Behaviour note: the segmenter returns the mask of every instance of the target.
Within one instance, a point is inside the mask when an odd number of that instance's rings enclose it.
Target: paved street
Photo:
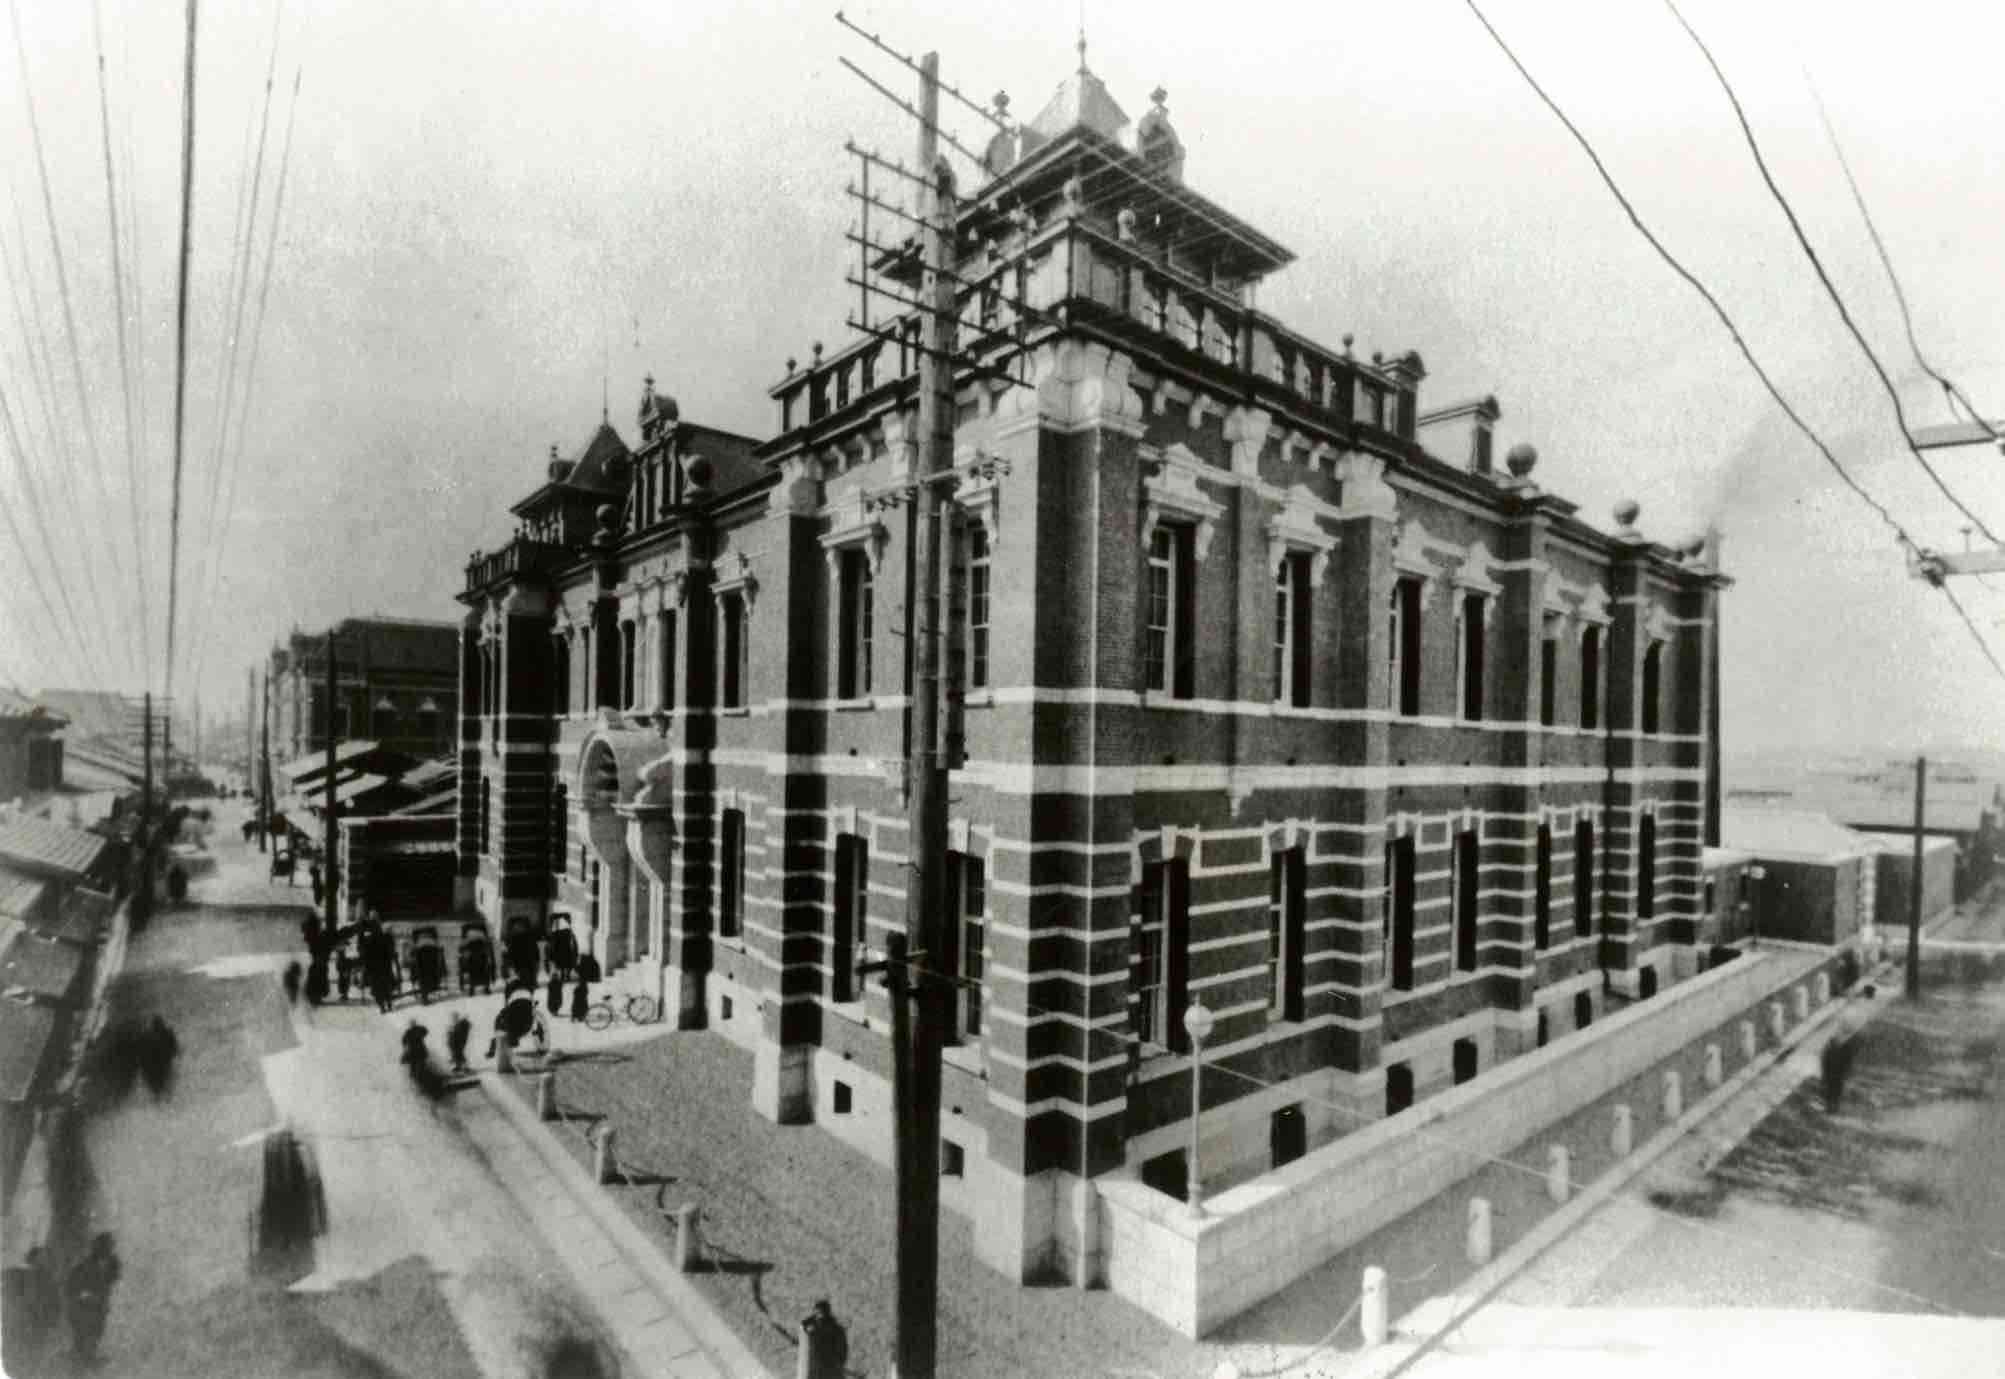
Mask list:
[[[1993,1373],[2005,1364],[2005,1132],[2005,954],[1946,950],[1924,956],[1924,1001],[1915,1006],[1899,998],[1897,978],[1862,1012],[1857,1057],[1836,1115],[1825,1110],[1817,1077],[1816,1039],[1743,1099],[1759,1105],[1758,1122],[1732,1127],[1710,1123],[1513,1280],[1410,1371],[1428,1376],[1494,1372],[1506,1362],[1564,1375],[1592,1356],[1598,1373],[1675,1374],[1732,1355],[1734,1373],[1768,1373],[1781,1355],[1837,1375]],[[1994,902],[1943,927],[1959,940],[1990,944],[2005,937],[2005,904]]]
[[[66,1246],[98,1229],[115,1232],[125,1269],[114,1296],[101,1373],[163,1379],[202,1375],[422,1376],[426,1379],[610,1378],[613,1374],[718,1374],[715,1365],[670,1362],[693,1342],[636,1363],[627,1340],[632,1308],[605,1325],[602,1299],[584,1295],[571,1260],[551,1246],[523,1204],[524,1175],[497,1172],[490,1156],[521,1154],[520,1139],[475,1086],[436,1110],[416,1097],[396,1062],[398,1037],[414,1005],[386,1020],[361,1003],[288,1011],[277,975],[297,953],[306,892],[270,886],[232,833],[218,830],[221,872],[197,883],[194,905],[163,915],[132,943],[125,974],[112,990],[114,1021],[162,1015],[178,1030],[182,1052],[172,1090],[157,1099],[142,1084],[121,1096],[99,1093],[75,1145],[59,1233]],[[252,1268],[252,1235],[266,1131],[289,1123],[307,1144],[324,1189],[328,1226],[308,1259]],[[68,1374],[66,1353],[46,1353],[32,1373]],[[446,1013],[436,1004],[421,1014],[442,1045]],[[603,1256],[602,1232],[582,1228],[574,1233]],[[545,1230],[561,1231],[565,1218],[544,1204]]]

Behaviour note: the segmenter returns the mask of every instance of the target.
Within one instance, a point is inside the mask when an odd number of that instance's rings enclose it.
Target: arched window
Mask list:
[[[391,738],[397,736],[398,716],[395,706],[386,696],[376,702],[372,711],[372,735],[379,740]]]
[[[1663,645],[1662,641],[1652,641],[1645,654],[1642,671],[1640,730],[1643,734],[1657,734],[1660,730],[1661,668]]]

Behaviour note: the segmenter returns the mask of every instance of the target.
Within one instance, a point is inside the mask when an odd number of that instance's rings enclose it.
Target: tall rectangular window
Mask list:
[[[854,954],[859,939],[866,931],[869,874],[868,845],[864,838],[851,834],[839,834],[836,839],[834,893],[829,960],[830,974],[829,997],[834,1002],[848,1002],[856,999],[854,976]]]
[[[1640,730],[1643,734],[1657,734],[1660,730],[1660,708],[1662,641],[1652,641],[1645,653],[1642,670]]]
[[[657,685],[656,708],[664,710],[672,710],[676,703],[676,659],[677,615],[670,611],[663,611],[658,616],[656,632]]]
[[[1558,663],[1558,641],[1555,636],[1547,635],[1542,640],[1541,655],[1540,723],[1544,726],[1550,727],[1556,725]]]
[[[1639,817],[1637,881],[1637,913],[1640,920],[1648,920],[1654,917],[1656,842],[1656,821],[1654,815],[1646,812]]]
[[[568,714],[570,701],[568,635],[552,637],[551,704],[553,715],[560,718]]]
[[[1390,599],[1388,706],[1404,717],[1420,714],[1422,659],[1422,584],[1416,579],[1401,579],[1395,585]]]
[[[721,625],[720,646],[720,708],[744,707],[746,658],[745,612],[742,594],[734,591],[720,598],[719,611]]]
[[[740,936],[745,876],[745,817],[742,810],[731,809],[722,812],[720,826],[718,935],[726,939]]]
[[[1534,932],[1535,946],[1539,949],[1547,948],[1552,940],[1550,927],[1552,838],[1550,824],[1541,823],[1537,832],[1536,855]]]
[[[1598,727],[1600,698],[1600,627],[1590,626],[1583,631],[1581,646],[1580,727],[1591,730]]]
[[[635,691],[637,648],[637,630],[634,621],[625,621],[620,624],[621,672],[620,693],[620,709],[629,710],[635,706]]]
[[[1485,596],[1471,593],[1465,596],[1463,603],[1460,667],[1462,717],[1469,721],[1480,721],[1484,715],[1485,669]]]
[[[1577,937],[1590,936],[1594,931],[1596,889],[1595,878],[1595,837],[1593,823],[1583,820],[1576,824],[1574,838],[1574,928]]]
[[[984,956],[987,900],[986,869],[982,859],[957,852],[948,853],[948,888],[955,920],[948,929],[949,952],[944,956],[947,969],[959,978],[954,988],[956,1011],[954,1038],[976,1039],[982,1034]]]
[[[1478,956],[1479,892],[1479,846],[1476,830],[1459,831],[1456,836],[1453,871],[1455,945],[1456,967],[1462,971],[1475,971]]]
[[[1390,984],[1395,990],[1410,991],[1414,987],[1416,854],[1414,838],[1410,835],[1390,840],[1386,845],[1386,878],[1391,936]]]
[[[549,822],[550,834],[549,869],[553,873],[561,875],[565,870],[568,851],[568,810],[567,787],[561,783],[554,787],[552,796],[551,817]]]
[[[1310,556],[1300,553],[1284,555],[1277,570],[1274,617],[1274,659],[1273,696],[1276,702],[1305,708],[1310,702],[1312,654],[1311,649],[1311,621]]]
[[[478,830],[479,844],[479,851],[484,854],[489,852],[491,836],[491,780],[483,775],[480,783],[479,806],[480,814]]]
[[[1300,847],[1275,852],[1270,867],[1270,892],[1268,965],[1271,1017],[1298,1022],[1304,1018],[1304,953],[1306,897],[1304,852]]]
[[[1158,525],[1152,536],[1148,554],[1143,687],[1186,699],[1195,693],[1194,620],[1194,534],[1188,526]]]
[[[1188,1002],[1188,949],[1187,863],[1178,862],[1146,864],[1137,900],[1139,919],[1131,952],[1131,1022],[1138,1039],[1145,1044],[1155,1044],[1177,1054],[1189,1051],[1188,1037],[1181,1016]]]
[[[992,565],[987,528],[976,521],[968,530],[967,638],[968,686],[975,689],[986,688],[990,682],[990,608]]]
[[[847,699],[861,697],[870,694],[872,680],[873,580],[868,554],[860,548],[848,548],[841,552],[839,567],[839,645],[837,697]]]

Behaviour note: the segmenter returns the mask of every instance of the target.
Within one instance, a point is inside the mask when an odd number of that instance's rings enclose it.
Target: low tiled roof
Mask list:
[[[0,824],[0,859],[33,873],[73,880],[85,876],[98,861],[106,846],[106,839],[97,834],[36,818],[20,818]]]
[[[395,815],[406,816],[417,816],[453,813],[458,790],[452,785],[444,789],[427,794],[390,812]]]
[[[0,991],[17,990],[60,1001],[68,995],[81,970],[82,954],[76,947],[32,933],[21,933],[0,955]]]
[[[312,779],[323,773],[326,765],[326,754],[323,748],[276,767],[277,771],[296,786],[302,781]],[[347,740],[335,744],[336,769],[339,774],[342,764],[377,749],[378,743],[366,740]]]
[[[433,759],[424,762],[404,773],[400,778],[401,783],[414,788],[427,788],[441,781],[451,781],[456,776],[458,767],[456,762],[446,759]]]
[[[42,936],[80,945],[92,945],[103,930],[105,922],[116,906],[115,896],[79,886],[72,889],[61,912],[46,917],[44,921],[33,926]]]
[[[14,1000],[0,999],[0,1101],[17,1103],[27,1099],[35,1091],[47,1047],[54,1030],[55,1012],[50,1007]]]
[[[37,908],[49,884],[46,878],[33,876],[0,863],[0,915],[18,918],[27,916]]]
[[[1727,847],[1754,854],[1758,858],[1836,861],[1865,854],[1870,849],[1862,836],[1822,814],[1792,810],[1757,808],[1723,810],[1722,838]]]

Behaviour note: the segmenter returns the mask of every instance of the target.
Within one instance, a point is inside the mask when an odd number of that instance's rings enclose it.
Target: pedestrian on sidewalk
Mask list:
[[[447,1039],[452,1071],[456,1073],[465,1073],[470,1070],[465,1056],[472,1029],[471,1020],[462,1012],[455,1016],[449,1026]]]
[[[807,1379],[844,1379],[847,1371],[848,1347],[846,1330],[836,1318],[827,1298],[816,1301],[811,1314],[801,1322],[802,1342],[808,1351],[806,1371]]]
[[[309,870],[310,887],[313,904],[317,909],[322,903],[324,887],[323,877],[317,862],[310,865]]]
[[[301,964],[297,961],[288,962],[283,974],[282,982],[289,1006],[297,1006],[303,974]]]
[[[71,1268],[67,1280],[66,1308],[71,1326],[76,1358],[86,1367],[97,1363],[97,1350],[107,1319],[111,1293],[120,1275],[121,1269],[111,1233],[101,1232],[93,1238],[89,1251]]]
[[[563,1003],[564,976],[553,967],[547,989],[547,1008],[553,1017],[562,1013]]]
[[[589,990],[591,983],[600,978],[600,967],[595,957],[589,950],[579,955],[575,970],[577,979],[572,998],[570,1017],[573,1022],[582,1022],[590,1006]]]
[[[141,1071],[151,1092],[157,1097],[164,1095],[171,1084],[174,1065],[178,1052],[178,1039],[171,1027],[162,1017],[156,1014],[143,1036],[141,1052]]]

